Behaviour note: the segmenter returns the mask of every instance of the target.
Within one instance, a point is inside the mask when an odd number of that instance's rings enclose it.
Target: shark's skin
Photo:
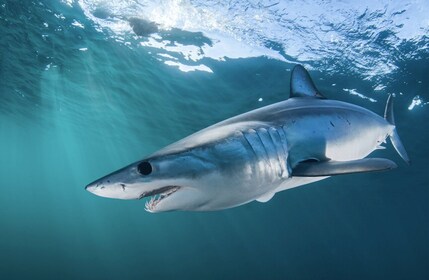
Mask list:
[[[397,165],[386,159],[363,159],[376,149],[390,136],[395,147],[404,159],[408,162],[408,157],[400,141],[395,128],[390,97],[384,118],[364,108],[344,102],[326,99],[318,92],[306,70],[298,65],[293,70],[291,80],[291,99],[274,104],[233,117],[195,133],[158,151],[146,158],[102,178],[88,185],[85,189],[99,196],[121,199],[136,199],[153,196],[146,204],[146,211],[157,212],[178,210],[197,211],[219,210],[234,207],[256,200],[264,202],[272,198],[276,192],[324,179],[331,175],[392,169]]]

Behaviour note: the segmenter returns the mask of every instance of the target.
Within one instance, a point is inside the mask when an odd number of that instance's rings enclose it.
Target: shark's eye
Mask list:
[[[146,161],[144,161],[139,164],[137,168],[138,168],[138,172],[143,175],[149,175],[152,171],[152,167],[150,163]]]

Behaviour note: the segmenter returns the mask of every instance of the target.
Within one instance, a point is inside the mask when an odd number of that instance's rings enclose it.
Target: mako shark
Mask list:
[[[380,158],[364,158],[382,145],[389,137],[398,154],[407,162],[410,161],[396,131],[393,113],[392,95],[388,97],[384,118],[364,108],[344,102],[326,99],[317,89],[305,68],[298,64],[291,72],[290,99],[236,116],[208,127],[162,149],[143,159],[89,184],[85,189],[99,196],[120,199],[139,199],[150,197],[145,204],[145,209],[150,212],[158,212],[178,210],[193,211],[204,211],[219,210],[238,206],[256,200],[260,202],[267,202],[278,192],[324,179],[336,175],[387,170],[397,167],[391,160]]]

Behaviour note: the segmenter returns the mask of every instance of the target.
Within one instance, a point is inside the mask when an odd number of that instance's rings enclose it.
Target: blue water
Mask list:
[[[0,0],[0,279],[243,279],[429,279],[429,105],[429,3],[425,1],[380,1],[376,4],[345,1],[277,2],[217,1],[24,1]],[[237,208],[208,213],[176,212],[151,214],[144,211],[144,201],[118,201],[95,196],[83,190],[86,184],[213,123],[250,110],[288,98],[290,69],[297,62],[303,63],[310,71],[318,87],[327,97],[353,103],[382,114],[388,94],[395,94],[395,116],[399,133],[412,161],[411,167],[403,163],[390,144],[374,155],[394,160],[400,167],[390,172],[341,176],[276,194],[267,204],[253,202]],[[156,24],[157,31],[138,37],[127,22],[129,17],[137,17]]]

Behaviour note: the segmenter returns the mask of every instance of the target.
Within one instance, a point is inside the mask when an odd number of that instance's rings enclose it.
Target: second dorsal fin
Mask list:
[[[291,74],[290,89],[290,98],[297,97],[309,97],[320,98],[325,99],[325,97],[318,91],[307,70],[303,66],[298,64],[293,69]]]

